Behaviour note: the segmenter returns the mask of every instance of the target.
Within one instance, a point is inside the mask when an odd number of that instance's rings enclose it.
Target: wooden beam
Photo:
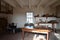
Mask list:
[[[40,0],[39,5],[38,3],[37,8],[39,8],[41,4],[41,0]]]
[[[0,11],[0,13],[5,14],[13,14],[13,12],[10,12]]]
[[[22,0],[15,0],[21,7],[22,8],[23,8],[23,4]]]
[[[56,2],[53,4],[49,6],[54,7],[55,7],[59,5],[60,5],[60,1]]]
[[[28,6],[30,10],[31,8],[31,0],[29,0],[29,6]]]
[[[49,3],[47,3],[46,7],[50,6],[51,5],[57,1],[59,0],[54,0],[50,1]]]
[[[14,2],[11,2],[14,0],[2,0],[5,2],[15,8],[16,8],[16,4],[15,6]]]

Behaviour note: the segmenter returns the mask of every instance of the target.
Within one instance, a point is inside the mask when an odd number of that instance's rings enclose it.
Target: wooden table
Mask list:
[[[24,40],[24,32],[29,32],[36,33],[40,33],[47,34],[47,38],[45,39],[49,40],[49,33],[53,30],[43,29],[34,29],[22,28],[22,40]]]

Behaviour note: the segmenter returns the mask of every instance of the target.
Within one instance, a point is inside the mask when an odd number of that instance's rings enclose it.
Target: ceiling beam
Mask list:
[[[14,0],[2,0],[9,4],[15,8],[16,8],[16,6],[13,1]]]
[[[59,0],[52,0],[51,2],[47,3],[46,7],[50,6],[51,5],[57,1]]]
[[[49,6],[55,7],[59,5],[60,5],[60,1],[56,2],[53,4]]]
[[[23,8],[23,4],[22,0],[14,0],[21,6],[19,7]]]
[[[39,8],[41,4],[41,0],[40,1],[37,6],[37,8]]]
[[[31,0],[29,0],[29,1],[28,4],[29,2],[28,8],[31,9]]]

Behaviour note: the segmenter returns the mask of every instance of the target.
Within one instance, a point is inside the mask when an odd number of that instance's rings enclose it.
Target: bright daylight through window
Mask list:
[[[33,12],[28,12],[26,13],[27,21],[25,22],[29,23],[33,23]]]

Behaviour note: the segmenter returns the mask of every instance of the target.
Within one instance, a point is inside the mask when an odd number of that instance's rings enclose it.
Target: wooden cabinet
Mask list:
[[[7,19],[3,18],[0,18],[0,33],[5,32],[7,27]]]
[[[13,7],[4,1],[2,0],[0,0],[0,13],[11,14],[13,14]]]

